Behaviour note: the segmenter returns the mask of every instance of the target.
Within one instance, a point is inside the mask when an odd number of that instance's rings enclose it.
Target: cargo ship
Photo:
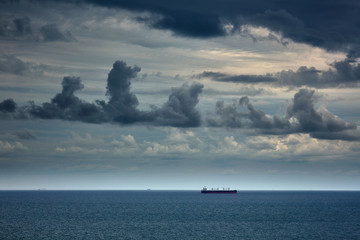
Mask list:
[[[213,187],[211,190],[206,188],[205,186],[201,191],[201,193],[208,194],[208,193],[219,194],[233,194],[237,193],[237,190],[230,190],[230,188],[225,189],[224,187],[222,190],[217,189],[213,189]]]

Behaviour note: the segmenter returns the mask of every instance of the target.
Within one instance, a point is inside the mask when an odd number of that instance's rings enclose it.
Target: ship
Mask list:
[[[237,190],[232,190],[229,188],[225,189],[224,187],[222,190],[217,189],[213,189],[213,188],[210,190],[205,187],[201,190],[201,193],[206,194],[210,193],[211,194],[236,194],[237,192]]]

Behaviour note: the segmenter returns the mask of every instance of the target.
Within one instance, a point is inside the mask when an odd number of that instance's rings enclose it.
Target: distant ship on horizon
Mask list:
[[[213,188],[210,190],[205,187],[201,190],[201,193],[205,193],[206,194],[210,193],[219,194],[233,194],[237,193],[237,190],[232,190],[229,188],[225,189],[224,187],[222,190],[217,189],[213,189]]]

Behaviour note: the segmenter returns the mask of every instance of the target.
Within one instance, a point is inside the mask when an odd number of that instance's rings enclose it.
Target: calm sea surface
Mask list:
[[[0,239],[180,239],[360,239],[360,192],[338,192],[246,191],[228,195],[210,194],[200,194],[200,191],[0,191]]]

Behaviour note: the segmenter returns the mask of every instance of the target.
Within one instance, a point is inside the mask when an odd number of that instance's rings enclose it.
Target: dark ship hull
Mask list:
[[[237,192],[237,190],[201,190],[201,193],[208,194],[236,194]]]

